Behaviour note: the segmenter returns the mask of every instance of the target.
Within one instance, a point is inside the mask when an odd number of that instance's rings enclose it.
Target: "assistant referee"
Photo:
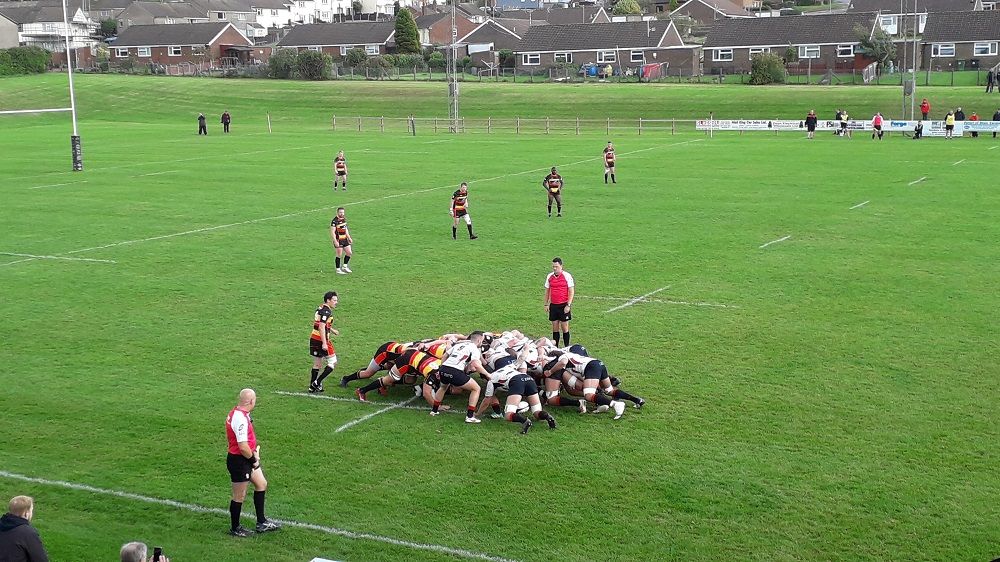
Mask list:
[[[552,339],[558,345],[561,330],[565,347],[570,345],[570,333],[571,307],[575,292],[573,275],[563,269],[563,262],[559,256],[552,259],[552,272],[547,275],[544,285],[545,291],[544,307],[552,324]]]
[[[253,533],[239,524],[248,484],[252,482],[254,486],[254,501],[257,523],[255,530],[259,534],[279,529],[281,525],[266,518],[264,509],[267,484],[260,463],[260,449],[257,442],[250,413],[256,405],[256,395],[254,390],[247,388],[240,392],[238,405],[231,410],[226,420],[226,431],[228,444],[227,467],[231,476],[232,488],[232,499],[230,503],[231,527],[229,534],[239,537],[248,537]]]

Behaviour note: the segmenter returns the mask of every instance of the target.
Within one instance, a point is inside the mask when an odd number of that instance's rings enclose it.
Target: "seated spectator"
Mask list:
[[[153,557],[151,554],[147,560],[148,549],[147,545],[141,542],[131,542],[122,546],[120,553],[120,558],[121,562],[153,562]],[[157,562],[169,562],[169,559],[161,555]]]
[[[34,503],[33,498],[26,496],[16,496],[10,500],[8,512],[0,518],[0,560],[7,562],[48,562],[49,558],[36,529],[29,524],[33,516]]]

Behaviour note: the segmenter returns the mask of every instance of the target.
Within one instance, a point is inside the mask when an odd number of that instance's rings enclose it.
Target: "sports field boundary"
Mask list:
[[[738,308],[740,306],[729,304],[699,301],[688,301],[659,298],[642,298],[636,303],[654,303],[661,304],[691,306],[717,308],[728,308],[733,309]],[[635,297],[602,296],[592,295],[575,295],[574,298],[592,300],[599,300],[623,302],[632,300]]]
[[[335,527],[284,519],[271,519],[287,527],[316,531],[355,540],[366,540],[414,549],[435,552],[470,559],[486,560],[492,562],[518,562],[514,560],[503,557],[440,545],[414,542],[376,534],[356,532]],[[148,496],[120,490],[101,488],[84,484],[29,476],[2,470],[0,470],[0,477],[24,482],[109,496],[146,503],[166,506],[195,513],[225,516],[229,516],[229,511],[221,508],[213,508],[179,501]],[[254,519],[253,514],[244,514],[243,519]]]

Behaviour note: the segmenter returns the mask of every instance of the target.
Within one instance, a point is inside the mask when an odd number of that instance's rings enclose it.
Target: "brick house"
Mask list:
[[[394,21],[381,22],[321,23],[295,26],[276,44],[275,48],[292,48],[298,50],[312,50],[328,54],[335,60],[342,60],[350,49],[357,47],[364,49],[369,56],[388,54],[394,45],[393,39],[395,31]]]
[[[0,13],[0,49],[16,47],[19,45],[18,24]]]
[[[879,25],[889,35],[900,37],[912,35],[914,11],[919,21],[918,34],[923,33],[928,13],[968,11],[983,11],[985,0],[851,0],[847,8],[847,12],[877,12],[879,16]],[[987,2],[992,5],[994,1]]]
[[[472,60],[474,66],[481,67],[489,65],[499,65],[499,51],[504,50],[514,51],[521,44],[521,37],[512,30],[494,20],[488,20],[478,26],[471,32],[459,39],[459,44],[464,46],[467,54]]]
[[[871,35],[877,23],[875,14],[869,13],[832,14],[730,19],[718,21],[711,29],[703,48],[703,67],[706,74],[732,74],[749,72],[752,56],[759,53],[772,53],[784,59],[790,48],[801,66],[807,65],[814,73],[829,70],[843,70],[854,68],[857,60],[856,52],[860,43],[854,28],[859,27]]]
[[[449,11],[418,16],[415,19],[419,34],[420,44],[425,46],[432,45],[446,45],[451,43],[451,16]],[[457,38],[461,38],[475,29],[477,25],[459,13],[456,17]]]
[[[224,59],[231,59],[246,63],[251,60],[253,43],[229,22],[197,23],[165,25],[133,25],[122,33],[110,49],[110,59],[112,63],[121,62],[132,57],[139,62],[167,65],[184,62],[195,63],[210,63],[216,66],[224,66]]]
[[[209,21],[207,15],[198,8],[188,2],[161,2],[135,1],[118,14],[118,33],[122,33],[126,29],[133,25],[171,24],[186,23],[203,23]]]
[[[689,0],[669,14],[671,18],[678,17],[687,17],[700,25],[710,25],[722,19],[755,17],[740,4],[727,0]],[[665,5],[669,8],[669,2],[655,4],[654,9],[658,12],[662,11]]]
[[[1000,10],[977,11],[929,13],[922,40],[923,69],[944,70],[991,68],[1000,63],[1000,54],[997,49],[1000,42]]]

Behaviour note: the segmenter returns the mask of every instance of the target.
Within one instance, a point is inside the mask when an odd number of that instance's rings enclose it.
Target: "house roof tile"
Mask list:
[[[394,21],[382,22],[330,23],[299,25],[294,27],[278,42],[277,47],[322,46],[380,44],[388,42],[395,30]]]
[[[657,46],[664,35],[671,25],[669,21],[627,22],[559,25],[531,26],[525,33],[518,51],[523,52],[573,51],[603,49],[649,47]]]
[[[923,36],[924,42],[958,42],[981,41],[1000,41],[1000,11],[991,10],[987,11],[941,12],[928,14]]]
[[[118,47],[181,45],[206,45],[227,27],[231,25],[227,22],[208,22],[165,25],[134,25],[129,27],[119,35],[113,46]]]
[[[850,13],[803,16],[786,16],[766,18],[736,18],[717,21],[711,28],[704,47],[731,47],[752,46],[851,43],[858,43],[854,28],[858,26],[870,31],[875,25],[875,16],[871,13]]]

